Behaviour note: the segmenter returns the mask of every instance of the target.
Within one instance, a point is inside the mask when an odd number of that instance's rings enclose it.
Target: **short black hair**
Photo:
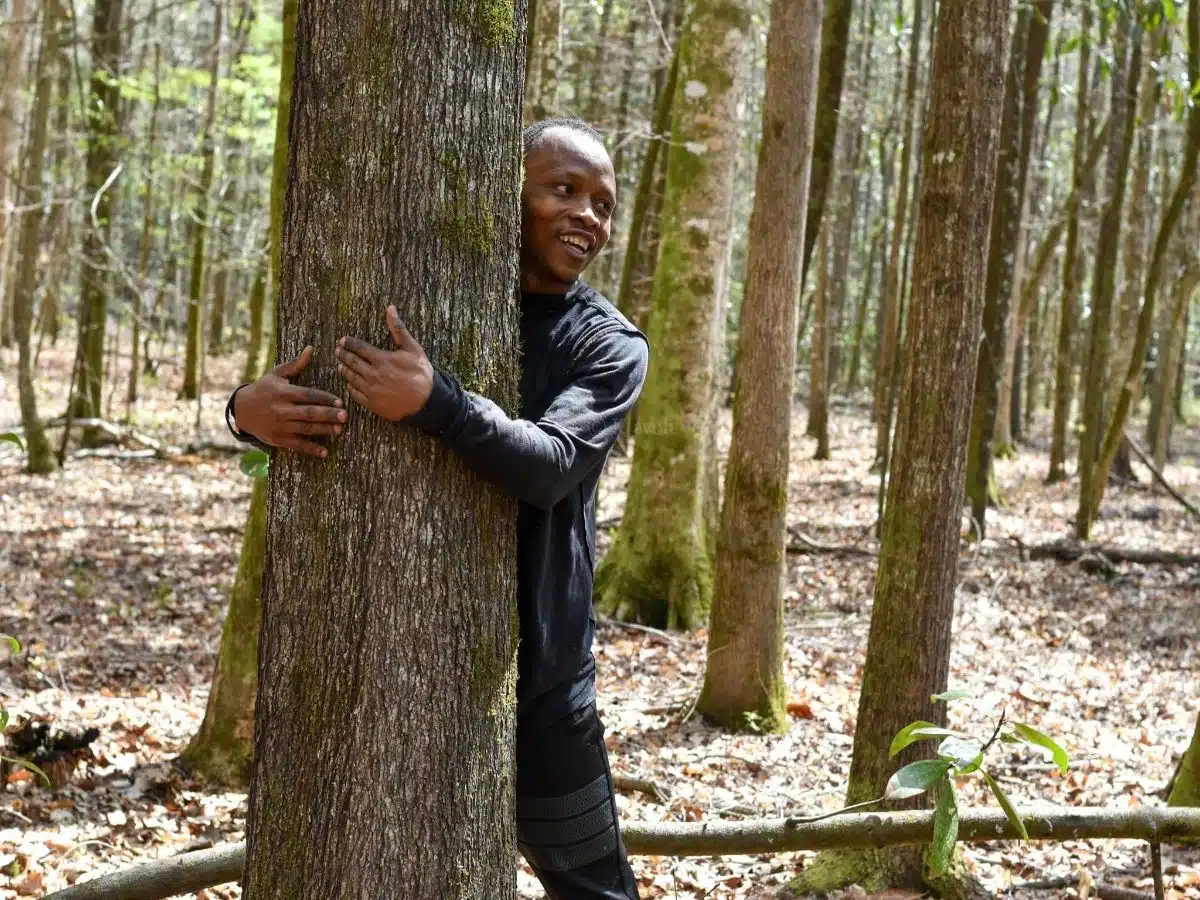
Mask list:
[[[551,117],[533,124],[524,129],[522,137],[523,141],[523,154],[527,155],[539,146],[546,132],[554,128],[564,128],[588,136],[604,147],[604,141],[602,135],[592,126],[581,119],[570,117]]]

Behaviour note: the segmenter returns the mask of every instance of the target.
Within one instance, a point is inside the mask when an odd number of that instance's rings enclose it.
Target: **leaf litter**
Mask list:
[[[173,764],[202,719],[250,491],[235,455],[199,454],[166,460],[70,459],[65,472],[37,480],[21,474],[18,448],[0,446],[0,631],[22,639],[20,657],[0,653],[0,700],[18,722],[31,718],[68,730],[98,729],[99,735],[61,784],[49,790],[23,769],[7,770],[0,800],[0,900],[33,896],[142,861],[245,838],[245,795],[211,789]],[[985,738],[1001,709],[1048,734],[1071,754],[1068,774],[1034,747],[1002,745],[989,768],[1013,802],[1125,807],[1156,806],[1191,735],[1200,705],[1200,656],[1194,634],[1200,575],[1196,569],[1123,565],[1109,578],[1055,561],[1022,562],[1011,537],[1030,544],[1063,538],[1074,513],[1077,481],[1045,487],[1047,422],[1039,421],[1031,447],[996,466],[1006,505],[989,513],[989,539],[962,548],[949,685],[971,694],[950,704],[950,728]],[[785,592],[790,726],[785,735],[726,734],[687,715],[702,681],[706,633],[661,637],[602,621],[596,641],[600,705],[615,773],[652,781],[669,794],[664,802],[637,791],[617,795],[621,820],[654,822],[825,813],[843,805],[869,623],[875,559],[819,552],[789,555]],[[874,433],[864,409],[841,403],[832,414],[833,460],[812,461],[814,442],[794,427],[788,525],[819,543],[873,547],[878,476],[869,473]],[[990,891],[1018,897],[1076,897],[1095,881],[1150,891],[1148,849],[1138,842],[1002,843],[966,847],[966,865]],[[770,898],[813,857],[812,853],[712,858],[637,857],[632,862],[645,898]],[[1195,551],[1198,528],[1171,499],[1149,487],[1143,483],[1110,489],[1095,538],[1126,547]],[[176,402],[172,384],[148,384],[134,420],[136,428],[168,442],[229,442],[220,416],[239,361],[211,360],[200,432],[194,431],[195,406]],[[1168,898],[1200,897],[1200,853],[1192,849],[1165,847]],[[39,383],[41,409],[62,409],[72,354],[62,347],[44,350]],[[1200,435],[1181,429],[1179,458],[1165,474],[1183,493],[1200,497]],[[610,523],[620,517],[630,459],[613,454],[602,487],[597,518]],[[959,808],[995,804],[981,778],[967,777],[957,784]],[[0,430],[19,420],[14,385],[0,374]],[[1057,876],[1080,888],[1012,892],[1010,885]],[[542,897],[530,870],[518,860],[519,897]],[[238,898],[236,884],[189,895],[198,898]],[[916,900],[912,892],[886,891],[877,900]],[[611,539],[611,529],[601,529],[601,550]]]

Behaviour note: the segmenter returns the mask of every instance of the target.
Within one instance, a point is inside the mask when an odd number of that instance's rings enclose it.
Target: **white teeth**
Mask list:
[[[566,243],[579,249],[584,252],[587,252],[587,245],[580,239],[573,236],[564,236],[560,239],[565,243]]]

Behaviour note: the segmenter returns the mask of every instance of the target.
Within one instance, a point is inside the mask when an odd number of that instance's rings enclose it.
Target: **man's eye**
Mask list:
[[[596,206],[606,217],[611,215],[613,211],[613,205],[606,201],[599,201]]]
[[[573,194],[573,189],[571,185],[564,183],[556,186],[555,189],[557,193],[565,196],[569,196]]]

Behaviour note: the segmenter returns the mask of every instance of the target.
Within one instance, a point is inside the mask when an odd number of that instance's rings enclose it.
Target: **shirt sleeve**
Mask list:
[[[435,366],[433,390],[423,409],[406,421],[446,443],[468,466],[521,501],[548,510],[571,491],[608,452],[620,432],[622,422],[640,395],[648,367],[648,346],[644,338],[615,323],[585,345],[574,362],[568,384],[553,400],[538,422],[511,418],[493,401],[463,389],[452,376]]]

